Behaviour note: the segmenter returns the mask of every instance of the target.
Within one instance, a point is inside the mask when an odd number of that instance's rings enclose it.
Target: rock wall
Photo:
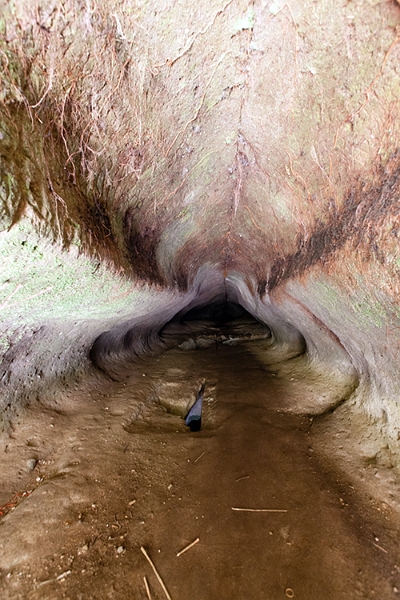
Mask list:
[[[399,335],[399,95],[399,3],[355,0],[347,3],[270,0],[185,1],[137,2],[108,0],[101,3],[8,1],[1,4],[0,175],[1,226],[0,241],[7,264],[1,268],[2,350],[2,408],[9,410],[52,385],[59,386],[62,378],[89,370],[91,362],[111,376],[118,376],[139,352],[158,346],[158,330],[184,307],[205,304],[229,290],[229,294],[272,328],[276,345],[295,354],[304,339],[309,362],[329,379],[341,380],[351,401],[382,429],[391,444],[397,442],[399,381],[396,364]],[[29,244],[29,258],[20,270],[10,271],[9,265]],[[319,413],[329,407],[321,398],[321,406],[304,404],[304,411]],[[72,305],[64,300],[74,292],[81,299]]]

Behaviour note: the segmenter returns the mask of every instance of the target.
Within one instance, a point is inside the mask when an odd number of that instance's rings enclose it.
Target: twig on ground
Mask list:
[[[202,457],[205,453],[205,451],[203,451],[201,455],[194,461],[194,464],[198,462]]]
[[[248,508],[232,507],[233,512],[234,511],[249,512],[258,512],[279,513],[286,513],[289,512],[285,509],[258,509]]]
[[[236,482],[238,482],[245,479],[249,478],[249,475],[245,475],[247,476],[243,476],[237,479],[236,478]]]
[[[154,564],[143,546],[142,545],[140,549],[148,561],[154,572],[168,600],[172,600],[171,596],[170,596],[166,587]]]
[[[178,552],[176,556],[178,557],[180,556],[195,545],[200,541],[199,538],[196,538],[194,541],[184,548],[179,552]]]
[[[373,541],[373,545],[377,547],[379,549],[385,553],[388,553],[388,551],[383,548],[379,545],[374,542]]]
[[[67,576],[71,574],[71,570],[68,570],[59,575],[55,578],[56,581],[60,581],[60,580],[65,578]]]
[[[148,598],[148,600],[152,600],[150,591],[146,576],[144,576],[143,579],[144,579],[144,583],[146,591]]]

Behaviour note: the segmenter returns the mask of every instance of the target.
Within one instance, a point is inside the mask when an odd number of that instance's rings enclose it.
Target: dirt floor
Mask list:
[[[59,397],[59,409],[50,408],[45,402],[31,407],[11,433],[1,438],[0,507],[0,596],[5,600],[107,599],[238,600],[319,599],[332,600],[400,598],[399,516],[398,503],[399,480],[395,469],[372,442],[368,451],[354,437],[355,425],[349,426],[346,404],[332,414],[315,419],[290,412],[291,403],[310,390],[310,382],[297,359],[268,369],[257,362],[249,342],[235,346],[214,345],[196,350],[175,349],[137,364],[129,381],[114,384],[94,376]],[[206,382],[202,431],[192,434],[182,419],[204,378]],[[157,578],[148,558],[152,561],[166,589]]]

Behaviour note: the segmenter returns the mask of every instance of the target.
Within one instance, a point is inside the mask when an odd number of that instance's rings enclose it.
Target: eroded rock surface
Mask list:
[[[0,30],[0,204],[0,405],[5,449],[15,430],[17,471],[5,470],[3,506],[16,496],[18,507],[6,516],[1,531],[20,531],[9,550],[3,546],[3,574],[12,578],[15,597],[28,592],[28,578],[19,588],[14,575],[21,561],[33,561],[22,523],[31,523],[40,494],[60,498],[60,515],[79,512],[77,506],[116,487],[100,475],[102,493],[89,480],[89,466],[75,475],[83,484],[78,496],[54,482],[47,466],[43,471],[44,484],[32,477],[49,455],[59,465],[68,438],[51,436],[53,447],[38,442],[43,451],[25,452],[24,430],[39,419],[39,429],[65,414],[65,428],[70,431],[86,401],[70,399],[78,380],[90,396],[97,385],[116,392],[140,370],[147,355],[174,357],[168,370],[158,371],[154,362],[151,385],[139,378],[134,384],[147,400],[135,404],[122,434],[118,423],[114,440],[131,435],[149,436],[144,445],[135,447],[145,465],[161,465],[153,440],[150,424],[177,422],[194,399],[185,382],[195,389],[205,376],[200,370],[202,352],[241,353],[250,373],[238,378],[223,361],[214,368],[227,370],[223,388],[208,375],[205,425],[214,426],[211,445],[230,442],[217,395],[227,393],[229,377],[252,390],[260,403],[250,408],[239,446],[253,428],[261,435],[259,409],[287,415],[288,437],[305,450],[306,443],[295,427],[315,423],[323,472],[338,473],[340,457],[345,478],[363,465],[389,486],[396,486],[400,430],[398,353],[400,336],[399,263],[399,52],[399,2],[328,2],[264,0],[151,1],[107,0],[101,3],[1,1]],[[397,594],[396,565],[390,563],[390,548],[373,541],[379,552],[389,555],[375,583],[361,584],[355,576],[360,544],[352,540],[352,557],[339,553],[341,563],[351,560],[346,587],[336,589],[331,598],[388,597]],[[50,584],[38,570],[32,598],[52,594],[64,577],[46,563]],[[298,592],[282,576],[271,594],[311,598],[315,591]],[[262,392],[252,380],[250,365],[267,376],[274,393]],[[240,434],[240,408],[232,408],[232,429]],[[81,560],[95,542],[79,537]],[[89,429],[95,436],[106,422],[91,414],[86,418],[102,424]],[[123,453],[108,453],[103,460],[118,465]],[[241,450],[235,447],[229,467],[234,470]],[[105,524],[116,505],[104,503]],[[125,395],[119,405],[107,408],[125,414]],[[134,429],[148,418],[150,426],[140,434]],[[278,439],[269,451],[285,455]],[[196,596],[190,585],[184,593],[177,583],[176,593]],[[128,588],[106,592],[122,599]],[[130,554],[121,540],[120,561]],[[199,479],[192,486],[210,495]],[[49,532],[60,524],[49,515]],[[60,568],[75,572],[63,557]],[[330,514],[332,527],[345,527]],[[57,552],[55,535],[48,554]],[[222,453],[214,465],[222,472]],[[127,485],[127,469],[120,479]]]

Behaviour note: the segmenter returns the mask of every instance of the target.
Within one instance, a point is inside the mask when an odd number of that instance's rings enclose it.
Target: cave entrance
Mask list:
[[[202,425],[204,408],[206,426],[211,427],[222,420],[215,408],[215,397],[219,386],[226,387],[226,380],[232,374],[237,388],[240,380],[246,383],[250,373],[257,373],[258,379],[265,378],[266,373],[259,362],[246,345],[256,341],[268,347],[271,342],[271,329],[255,318],[242,306],[237,302],[219,298],[204,304],[200,304],[184,309],[162,328],[160,336],[170,349],[159,359],[164,369],[160,373],[154,391],[154,398],[168,412],[182,416],[191,431],[200,431]],[[239,351],[232,346],[242,345]],[[253,386],[256,385],[253,377]]]
[[[263,409],[275,411],[278,406],[284,407],[293,400],[294,382],[303,379],[305,361],[304,348],[301,344],[294,353],[291,346],[286,347],[276,340],[270,327],[256,318],[238,302],[219,296],[210,301],[188,306],[173,317],[160,331],[160,338],[168,349],[154,360],[151,379],[153,383],[150,395],[143,402],[146,426],[157,426],[166,431],[179,430],[186,431],[185,422],[193,409],[196,413],[195,418],[202,423],[202,429],[211,430],[219,427],[231,413],[234,404],[243,407],[263,405]],[[134,431],[138,425],[135,420],[131,425]],[[200,400],[201,407],[196,410],[196,403]]]

